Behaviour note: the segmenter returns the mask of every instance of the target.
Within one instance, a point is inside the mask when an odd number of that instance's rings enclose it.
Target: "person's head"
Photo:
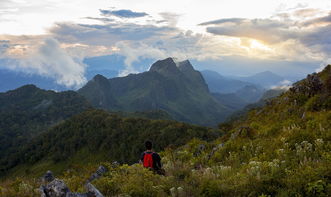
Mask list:
[[[152,142],[150,141],[146,141],[145,144],[145,146],[147,150],[151,150],[152,148]]]

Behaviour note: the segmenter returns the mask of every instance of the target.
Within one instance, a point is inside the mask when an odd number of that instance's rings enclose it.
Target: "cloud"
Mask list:
[[[324,69],[327,65],[331,65],[331,58],[328,59],[323,61],[320,65],[321,66],[314,71],[316,72],[320,72],[324,70]]]
[[[65,85],[69,87],[79,87],[87,81],[84,76],[85,66],[80,59],[78,60],[71,57],[61,48],[58,41],[52,38],[50,38],[45,40],[44,44],[39,47],[37,51],[37,54],[27,61],[30,64],[38,65],[37,70],[40,74],[48,76],[56,79],[57,83],[60,84]]]
[[[331,12],[326,14],[322,11],[318,12],[324,14],[323,16],[316,15],[318,9],[301,9],[285,13],[281,13],[269,18],[258,19],[238,18],[227,18],[204,22],[199,25],[206,26],[206,31],[214,35],[216,35],[244,39],[246,38],[258,40],[270,46],[271,49],[280,49],[285,52],[287,50],[297,50],[296,54],[300,54],[299,51],[304,52],[309,59],[324,59],[329,57],[329,53],[331,50],[331,39],[330,35],[331,29]],[[300,58],[300,56],[292,56],[292,58]],[[286,52],[282,54],[286,56]]]
[[[60,47],[60,43],[56,40],[52,38],[47,38],[40,41],[40,45],[28,45],[14,44],[12,48],[8,47],[6,56],[1,58],[6,58],[8,64],[0,66],[9,69],[23,71],[23,72],[36,74],[54,79],[58,84],[64,85],[68,87],[77,88],[82,86],[86,81],[84,75],[85,69],[85,65],[83,64],[81,59],[74,58],[69,55],[65,50]],[[21,52],[25,54],[10,54],[15,52],[15,47],[22,48],[26,48]],[[29,38],[25,36],[26,40]]]
[[[112,45],[118,41],[129,40],[138,40],[149,39],[150,37],[161,36],[170,33],[175,29],[170,27],[160,27],[152,25],[142,25],[131,23],[112,23],[100,25],[90,24],[84,24],[62,23],[57,23],[54,27],[50,29],[50,33],[56,37],[59,40],[63,42],[74,43],[80,42],[85,44],[98,45]]]
[[[278,83],[280,84],[273,86],[271,86],[271,89],[280,90],[285,90],[285,91],[290,89],[292,86],[293,82],[292,82],[288,80],[284,80],[280,82]]]
[[[223,18],[225,19],[220,19],[206,22],[198,24],[201,26],[212,25],[227,23],[233,23],[237,24],[242,22],[246,20],[247,19],[241,18]]]
[[[185,31],[175,26],[180,15],[174,13],[164,12],[159,14],[162,18],[162,22],[150,18],[147,20],[133,23],[119,18],[106,18],[118,13],[111,10],[100,10],[104,18],[87,17],[86,18],[103,22],[102,24],[87,24],[65,23],[58,23],[48,30],[50,34],[66,46],[70,46],[65,49],[70,52],[75,51],[75,49],[84,47],[87,51],[93,48],[102,48],[110,54],[116,53],[125,56],[126,69],[121,72],[122,76],[136,71],[132,63],[138,61],[142,58],[160,59],[165,58],[170,56],[182,59],[192,58],[197,59],[204,59],[209,58],[216,59],[220,57],[220,50],[215,50],[217,42],[213,42],[211,37],[200,34],[195,34],[191,31]],[[233,51],[228,49],[222,51]]]
[[[83,57],[117,54],[125,56],[126,69],[121,71],[121,76],[136,72],[136,69],[133,63],[145,58],[152,59],[160,59],[168,57],[177,57],[181,60],[188,59],[201,61],[210,60],[220,60],[230,56],[244,56],[249,58],[288,61],[299,60],[303,61],[320,59],[326,57],[331,45],[329,34],[330,30],[328,14],[313,16],[312,11],[307,10],[299,12],[284,13],[287,15],[276,15],[269,18],[256,19],[240,18],[226,18],[204,22],[199,26],[205,26],[209,34],[197,33],[177,27],[177,23],[180,15],[168,12],[160,13],[161,21],[151,17],[143,18],[148,14],[124,10],[126,12],[117,12],[122,10],[100,10],[102,17],[84,17],[91,20],[87,24],[63,22],[54,24],[48,31],[47,35],[39,36],[19,36],[5,37],[0,35],[0,51],[5,58],[19,61],[11,69],[19,69],[53,78],[57,83],[73,87],[78,87],[85,83],[84,73],[86,68],[82,61]],[[244,61],[236,68],[243,68],[248,62]],[[126,20],[134,17],[135,20]],[[272,66],[280,67],[278,64]]]
[[[220,50],[218,41],[210,37],[207,37],[202,34],[195,34],[190,31],[183,32],[178,30],[174,31],[172,35],[165,35],[162,37],[154,37],[147,40],[134,41],[118,42],[116,46],[119,50],[118,53],[126,57],[125,62],[128,68],[123,71],[122,75],[129,73],[132,69],[132,62],[138,62],[141,58],[156,59],[163,59],[169,57],[175,57],[181,60],[191,59],[197,60],[216,59],[214,60],[220,59],[225,52],[234,52],[222,44],[224,53]]]
[[[100,25],[92,24],[84,24],[62,23],[58,24],[50,29],[50,34],[61,42],[76,48],[75,43],[80,43],[79,47],[85,46],[90,49],[97,46],[102,46],[110,54],[116,53],[125,56],[126,69],[121,72],[122,76],[127,74],[136,72],[132,65],[133,62],[139,61],[140,58],[146,58],[159,59],[169,57],[177,57],[181,59],[186,59],[190,58],[194,59],[219,58],[220,56],[219,50],[215,50],[216,42],[211,41],[212,37],[207,37],[201,34],[195,34],[191,31],[184,31],[176,27],[166,26],[160,26],[156,24],[147,24],[143,25],[125,22],[119,22],[118,21]],[[228,49],[224,49],[224,51],[232,51]]]
[[[331,12],[329,12],[328,15],[326,15],[321,17],[317,17],[307,20],[306,20],[300,24],[303,26],[309,26],[313,25],[311,26],[322,25],[327,25],[331,24]]]
[[[302,43],[313,50],[314,50],[317,52],[323,52],[327,54],[330,54],[331,48],[331,38],[330,34],[331,30],[331,23],[330,25],[319,27],[311,30],[304,33],[300,36],[298,36],[301,43]]]
[[[293,12],[293,15],[297,17],[303,18],[310,17],[315,17],[317,16],[322,12],[318,9],[312,8],[305,8],[301,9],[298,9]]]
[[[158,14],[164,19],[158,22],[167,22],[169,26],[174,27],[177,25],[179,18],[181,15],[175,13],[167,12],[163,12]]]
[[[276,20],[268,19],[253,19],[231,18],[227,18],[225,19],[221,19],[213,21],[202,23],[202,25],[217,25],[215,26],[210,26],[206,28],[207,32],[217,35],[229,36],[234,37],[244,37],[251,38],[263,41],[267,43],[273,43],[285,41],[289,39],[296,37],[291,30],[289,30],[291,23],[284,23]]]
[[[115,20],[113,19],[112,19],[104,17],[84,17],[87,19],[100,21],[105,23],[112,22]]]
[[[285,22],[279,19],[268,18],[263,19],[230,18],[210,21],[199,25],[207,26],[207,30],[212,34],[200,34],[180,29],[176,25],[179,15],[168,13],[161,13],[163,20],[162,24],[155,20],[146,20],[144,24],[139,24],[123,20],[117,19],[101,24],[90,24],[58,23],[49,30],[50,34],[64,45],[71,46],[65,49],[74,52],[84,49],[87,56],[91,56],[99,53],[104,55],[116,53],[125,56],[126,69],[121,72],[121,75],[137,72],[133,66],[133,62],[138,62],[141,58],[158,59],[169,57],[177,57],[180,59],[193,59],[197,60],[216,59],[220,59],[226,56],[236,55],[237,56],[245,56],[262,59],[273,59],[291,61],[295,60],[300,61],[313,61],[311,57],[319,57],[320,50],[317,46],[315,51],[306,49],[307,43],[303,42],[296,32],[291,27],[297,23],[292,20]],[[227,38],[221,38],[213,35],[227,35]],[[314,37],[314,31],[310,31],[311,37]],[[299,36],[306,37],[309,35],[303,34]],[[253,40],[262,40],[261,43]],[[228,39],[233,37],[238,39]]]
[[[271,17],[258,19],[238,18],[225,18],[209,21],[198,25],[205,26],[207,31],[211,34],[203,34],[195,33],[178,28],[177,24],[180,14],[166,12],[160,13],[161,20],[157,20],[151,16],[147,19],[143,17],[148,15],[145,13],[134,12],[130,10],[100,10],[102,17],[85,17],[89,19],[102,22],[97,24],[58,23],[49,29],[49,33],[56,38],[71,56],[75,56],[78,51],[85,51],[78,56],[92,56],[96,54],[104,55],[116,53],[125,56],[126,69],[121,72],[121,75],[137,72],[133,66],[133,62],[138,62],[141,58],[159,59],[171,56],[181,59],[193,59],[197,60],[216,59],[221,59],[227,56],[246,56],[251,58],[266,59],[270,59],[282,61],[313,61],[323,59],[326,55],[325,51],[329,45],[324,40],[329,39],[324,36],[317,38],[323,32],[321,28],[327,28],[324,26],[315,26],[310,24],[321,24],[316,20],[323,21],[327,20],[325,13],[318,15],[318,17],[313,14],[317,10],[309,10],[306,8],[298,7],[286,12],[286,16],[279,13]],[[125,20],[129,18],[138,18],[135,21]],[[312,22],[308,25],[304,25],[308,20]],[[321,39],[319,43],[315,40]]]
[[[7,50],[10,46],[10,41],[8,40],[0,40],[0,57],[4,54],[5,54]]]
[[[107,10],[101,9],[99,10],[103,16],[114,16],[122,18],[137,18],[141,17],[148,16],[148,14],[144,12],[135,12],[131,10],[121,9],[123,10]]]

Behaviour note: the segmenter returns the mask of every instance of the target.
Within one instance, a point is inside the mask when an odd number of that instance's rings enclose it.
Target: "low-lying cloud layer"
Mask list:
[[[83,64],[81,59],[76,59],[70,56],[65,50],[60,47],[60,43],[56,40],[52,38],[46,38],[36,45],[24,44],[12,44],[8,41],[5,41],[5,44],[0,44],[0,55],[3,54],[3,57],[6,57],[8,64],[0,65],[0,68],[5,68],[13,70],[18,70],[24,72],[33,74],[37,74],[54,79],[58,84],[64,85],[68,87],[74,88],[78,88],[86,82],[84,75],[85,69],[85,65]],[[3,47],[6,50],[1,50]]]

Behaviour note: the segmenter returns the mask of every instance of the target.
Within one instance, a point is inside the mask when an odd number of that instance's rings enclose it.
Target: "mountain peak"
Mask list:
[[[19,90],[23,89],[34,90],[39,89],[36,85],[32,84],[29,84],[22,86],[16,89]]]
[[[194,69],[192,65],[189,60],[183,60],[185,61],[177,62],[176,65],[180,71],[184,72],[189,71],[194,71]]]
[[[258,73],[254,75],[252,76],[254,77],[270,77],[277,78],[281,79],[282,77],[270,71],[266,71]]]
[[[161,73],[159,74],[164,74],[168,75],[169,74],[178,73],[179,71],[179,70],[175,61],[173,58],[170,57],[163,60],[159,60],[152,65],[149,71],[156,72]]]
[[[267,71],[260,72],[259,74],[275,74],[272,72],[267,70]]]
[[[33,84],[27,84],[29,85],[25,85],[14,90],[11,90],[6,93],[23,93],[21,94],[28,93],[32,93],[37,91],[40,90],[38,87]]]
[[[192,65],[189,60],[179,61],[175,58],[170,57],[163,60],[160,60],[156,62],[151,66],[150,71],[154,71],[159,73],[162,74],[171,74],[178,73],[178,71],[182,72],[182,73],[195,71]]]
[[[108,79],[102,75],[100,74],[98,74],[94,76],[92,80],[92,81],[97,82],[108,81]]]

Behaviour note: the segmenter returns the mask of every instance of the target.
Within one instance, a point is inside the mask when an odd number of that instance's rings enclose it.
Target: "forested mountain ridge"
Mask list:
[[[27,85],[20,88],[0,94],[0,155],[2,159],[6,155],[15,154],[15,150],[12,148],[16,149],[28,141],[33,137],[52,126],[66,119],[87,109],[91,108],[91,105],[80,95],[73,91],[69,91],[58,93],[51,91],[47,91],[40,89],[33,85]]]
[[[67,120],[36,137],[24,146],[15,148],[16,154],[1,159],[1,168],[7,171],[17,166],[28,170],[29,172],[38,173],[40,169],[35,169],[42,164],[43,168],[47,167],[52,170],[60,169],[57,165],[62,166],[61,171],[71,163],[84,165],[84,162],[117,161],[121,163],[137,163],[139,156],[144,150],[142,144],[147,138],[155,142],[155,150],[160,151],[169,146],[177,147],[186,143],[193,138],[197,138],[207,140],[211,140],[218,137],[222,134],[217,130],[199,126],[195,126],[168,120],[153,120],[141,118],[123,118],[117,115],[101,110],[89,110]],[[8,165],[4,165],[6,160]]]
[[[132,111],[163,110],[176,120],[203,125],[215,125],[224,120],[232,111],[216,100],[209,92],[208,87],[200,73],[193,68],[189,61],[177,62],[172,58],[156,61],[152,66],[149,71],[137,74],[131,74],[125,77],[107,79],[101,75],[97,75],[82,88],[78,92],[89,100],[95,107],[115,111],[123,111],[128,112]]]

